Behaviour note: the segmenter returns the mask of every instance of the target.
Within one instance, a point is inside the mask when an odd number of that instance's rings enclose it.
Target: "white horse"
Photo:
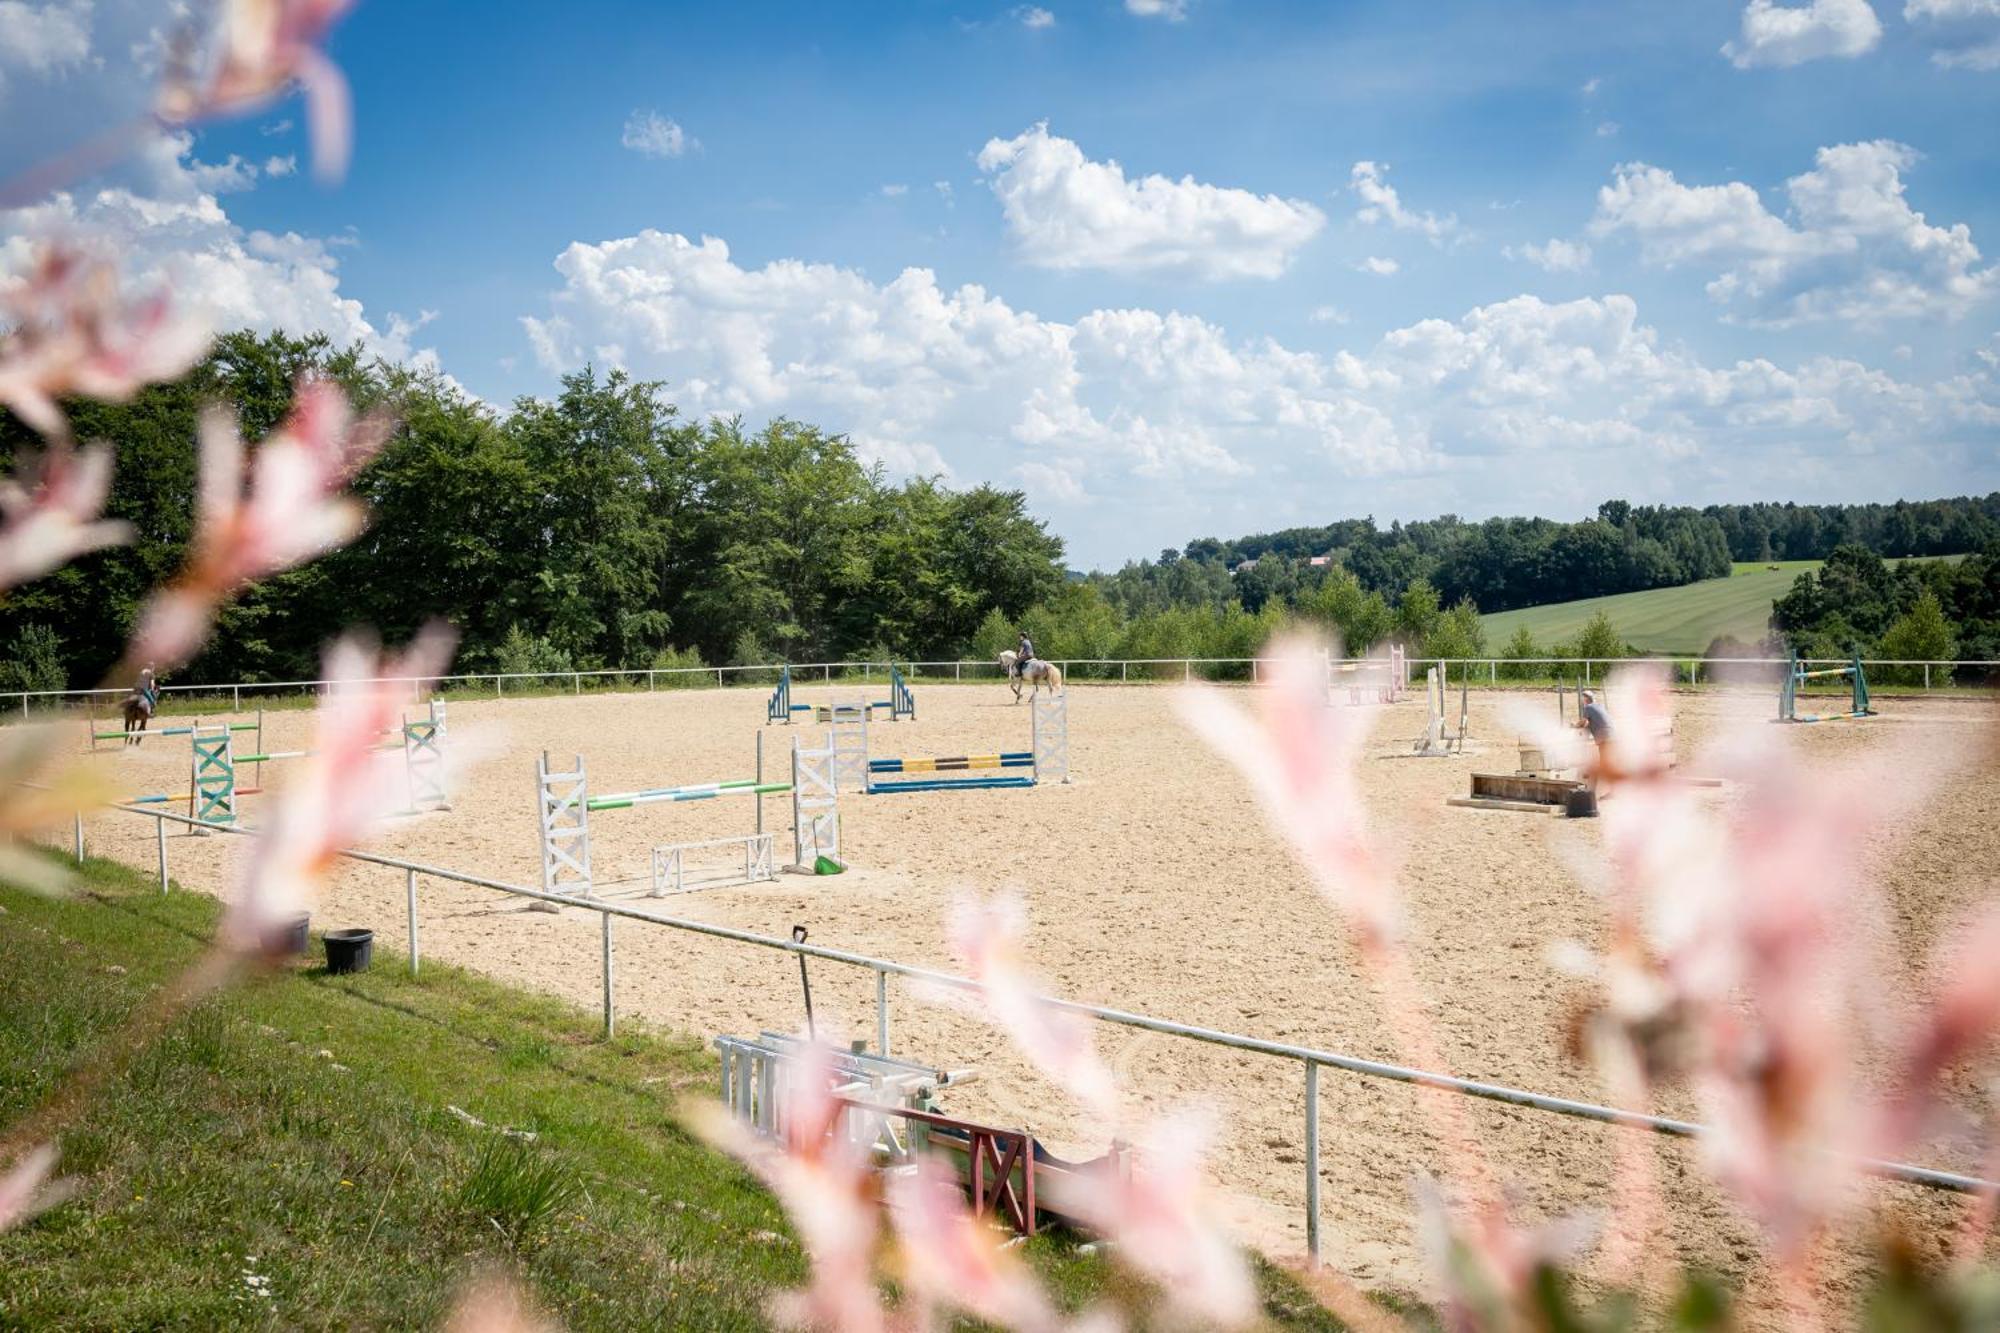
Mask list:
[[[1024,671],[1017,669],[1017,654],[1010,649],[999,653],[998,662],[1005,669],[1017,703],[1021,700],[1023,680],[1032,683],[1032,693],[1037,696],[1045,683],[1053,693],[1063,691],[1064,681],[1060,669],[1052,662],[1038,657],[1031,660]]]

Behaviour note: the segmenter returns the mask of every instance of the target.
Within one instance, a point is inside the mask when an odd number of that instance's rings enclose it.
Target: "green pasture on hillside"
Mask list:
[[[1738,562],[1729,576],[1686,585],[1523,608],[1481,616],[1489,652],[1499,653],[1516,630],[1526,624],[1542,651],[1576,635],[1599,610],[1606,612],[1623,641],[1644,652],[1666,655],[1700,655],[1717,636],[1728,634],[1752,643],[1766,634],[1772,603],[1789,591],[1798,574],[1819,568],[1820,561]]]

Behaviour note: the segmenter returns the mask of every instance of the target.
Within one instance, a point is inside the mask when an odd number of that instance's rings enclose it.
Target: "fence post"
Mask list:
[[[876,968],[877,1042],[878,1054],[886,1058],[890,1052],[889,1039],[890,1026],[886,983],[887,972]]]
[[[608,912],[601,912],[602,932],[602,964],[603,988],[604,1032],[607,1039],[611,1038],[615,1032],[613,977],[612,915]]]
[[[84,859],[84,835],[82,814],[79,810],[73,816],[74,850],[76,862],[81,865]]]
[[[159,880],[161,893],[165,895],[168,891],[168,871],[165,820],[156,817],[156,836]]]
[[[1128,683],[1127,670],[1128,668],[1126,663],[1121,660],[1121,684]]]
[[[648,681],[648,688],[649,692],[653,691],[656,687],[655,678],[656,672],[650,668],[647,673]]]
[[[962,682],[962,662],[954,662],[954,677],[955,683]]]
[[[416,881],[416,871],[410,868],[406,873],[406,884],[410,974],[415,977],[419,971],[420,959]]]
[[[240,685],[232,686],[232,711],[237,712],[241,712],[240,691]]]
[[[581,681],[580,672],[573,672],[573,694],[579,696],[581,691]]]
[[[1923,669],[1924,673],[1924,690],[1929,693],[1931,686],[1931,682],[1930,663],[1926,662]]]
[[[1318,1067],[1316,1062],[1309,1060],[1305,1064],[1305,1139],[1304,1152],[1306,1169],[1307,1247],[1310,1262],[1317,1266],[1321,1251],[1320,1228],[1321,1201],[1320,1196],[1320,1153]]]
[[[1497,685],[1497,660],[1489,660],[1489,680],[1490,684]]]

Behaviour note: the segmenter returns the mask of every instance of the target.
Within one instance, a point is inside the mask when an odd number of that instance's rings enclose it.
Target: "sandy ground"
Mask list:
[[[1178,721],[1171,688],[1074,686],[1070,696],[1071,786],[852,798],[842,803],[851,874],[641,901],[670,913],[778,934],[803,923],[815,943],[948,968],[943,921],[957,893],[1018,887],[1032,912],[1032,955],[1055,993],[1186,1022],[1369,1057],[1399,1059],[1338,922],[1264,822],[1243,782]],[[1473,754],[1441,760],[1402,757],[1424,724],[1421,700],[1378,709],[1361,781],[1378,831],[1402,858],[1415,962],[1451,1072],[1554,1094],[1604,1100],[1599,1081],[1563,1053],[1563,1022],[1580,991],[1550,960],[1558,941],[1601,942],[1603,910],[1575,872],[1599,847],[1599,823],[1446,808],[1473,769],[1513,769],[1511,708],[1555,709],[1551,697],[1494,692],[1472,695]],[[372,845],[392,854],[527,885],[539,882],[533,755],[586,757],[593,791],[749,776],[760,731],[769,775],[783,776],[790,731],[761,727],[764,696],[740,690],[453,703],[455,808],[396,823]],[[2000,886],[2000,765],[1989,737],[1994,707],[1980,702],[1893,699],[1868,724],[1783,728],[1781,741],[1815,762],[1900,764],[1905,747],[1964,750],[1948,782],[1876,840],[1870,862],[1888,905],[1885,942],[1915,993],[1932,938]],[[1280,1255],[1304,1248],[1301,1066],[1115,1027],[1098,1028],[1137,1112],[1196,1102],[1211,1108],[1218,1137],[1212,1169],[1244,1236]],[[1420,1287],[1412,1181],[1446,1166],[1408,1087],[1328,1070],[1321,1074],[1325,1255],[1365,1283]],[[623,921],[616,927],[619,1012],[705,1035],[797,1028],[802,1018],[796,962],[782,954]],[[597,917],[533,912],[496,895],[430,880],[421,886],[423,952],[596,1006],[599,990]],[[981,1073],[948,1104],[964,1116],[1026,1126],[1074,1153],[1102,1150],[1107,1131],[1086,1125],[991,1032],[891,982],[895,1053]],[[1613,1130],[1533,1112],[1467,1103],[1497,1167],[1532,1215],[1555,1216],[1603,1202],[1609,1182]],[[993,685],[919,688],[919,720],[871,728],[874,754],[951,754],[1027,747],[1029,711]],[[1654,1146],[1680,1254],[1761,1287],[1750,1227],[1703,1177],[1691,1146],[1661,1139]],[[651,845],[750,831],[752,803],[740,798],[597,814],[592,833],[598,879],[645,875]],[[381,966],[405,947],[402,872],[344,866],[315,923],[374,927]],[[1678,699],[1681,752],[1742,726],[1767,727],[1772,702],[1762,694]],[[859,1037],[873,1035],[872,975],[822,964],[813,972],[817,1005]],[[178,737],[91,762],[120,765],[133,790],[185,790],[186,741]],[[221,889],[244,839],[173,836],[172,872],[190,885]],[[1926,1248],[1944,1246],[1960,1205],[1906,1186],[1879,1191]],[[90,827],[92,848],[152,865],[152,822],[107,814]],[[269,714],[267,748],[304,744],[305,714]],[[1936,1143],[1923,1159],[1966,1170],[1976,1165],[1967,1145]],[[789,830],[785,798],[767,799],[768,826]],[[1836,1255],[1828,1283],[1849,1281]]]

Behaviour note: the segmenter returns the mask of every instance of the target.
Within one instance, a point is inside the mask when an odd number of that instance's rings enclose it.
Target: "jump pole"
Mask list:
[[[863,790],[867,795],[957,789],[1027,788],[1048,780],[1069,783],[1066,692],[1031,698],[1031,745],[1028,750],[941,757],[866,758]],[[1000,776],[956,779],[936,777],[878,782],[878,774],[966,772],[1027,767],[1031,772],[1025,776]]]

